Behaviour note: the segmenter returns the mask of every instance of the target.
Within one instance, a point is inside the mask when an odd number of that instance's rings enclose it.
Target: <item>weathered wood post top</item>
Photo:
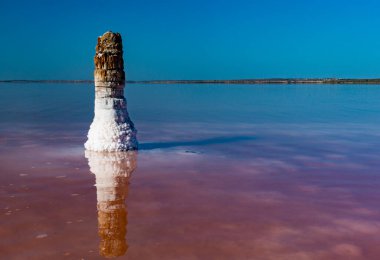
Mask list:
[[[125,81],[122,38],[119,33],[115,33],[108,31],[98,38],[98,42],[96,46],[96,53],[94,58],[95,68],[94,74],[95,84],[96,87],[112,87],[110,88],[124,87]]]

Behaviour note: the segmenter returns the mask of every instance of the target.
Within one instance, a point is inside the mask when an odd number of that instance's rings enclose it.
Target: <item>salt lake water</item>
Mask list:
[[[94,86],[89,84],[0,83],[0,259],[101,259],[118,256],[122,259],[380,259],[380,87],[375,85],[164,85],[127,84],[125,91],[129,113],[137,129],[140,146],[138,153],[92,156],[85,153],[83,146],[93,116]],[[115,189],[101,189],[104,182],[115,183]],[[128,172],[125,178],[114,177],[116,172]]]

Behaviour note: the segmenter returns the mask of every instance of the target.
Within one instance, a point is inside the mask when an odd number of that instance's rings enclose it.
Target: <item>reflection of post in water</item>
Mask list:
[[[125,204],[125,200],[128,195],[129,180],[136,167],[137,155],[136,151],[111,153],[103,153],[86,151],[85,155],[88,160],[90,170],[96,177],[97,198],[98,220],[98,232],[100,237],[99,254],[106,257],[114,257],[124,255],[128,248],[126,240],[127,226],[127,209]]]

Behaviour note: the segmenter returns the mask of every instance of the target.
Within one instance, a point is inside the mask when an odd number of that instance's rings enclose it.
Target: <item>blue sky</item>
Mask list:
[[[0,46],[0,79],[93,79],[93,59],[97,37],[108,30],[119,32],[123,35],[127,79],[132,80],[159,79],[223,79],[285,77],[376,77],[380,78],[380,1],[329,0],[247,1],[243,0],[225,1],[198,0],[186,1],[155,1],[151,0],[127,1],[34,1],[0,0],[0,27],[1,31]]]

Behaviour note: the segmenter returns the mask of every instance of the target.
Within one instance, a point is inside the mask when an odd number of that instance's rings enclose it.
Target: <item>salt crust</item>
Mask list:
[[[137,150],[138,146],[138,142],[136,136],[137,132],[132,121],[130,119],[127,111],[127,107],[125,98],[103,97],[96,97],[95,102],[95,115],[87,136],[88,139],[84,146],[86,150],[102,152],[109,152],[122,151]]]

